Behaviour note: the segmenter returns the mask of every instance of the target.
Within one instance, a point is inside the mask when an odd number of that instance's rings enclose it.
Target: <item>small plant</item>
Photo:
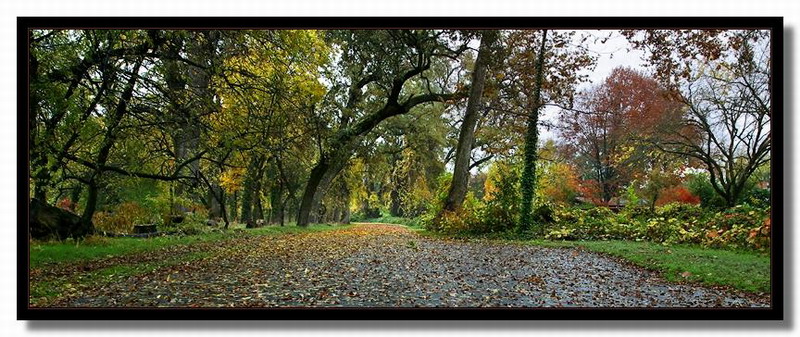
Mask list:
[[[134,225],[146,222],[151,217],[148,211],[135,202],[126,202],[118,205],[110,211],[103,211],[95,213],[92,219],[93,223],[98,230],[112,233],[125,234],[132,233]]]

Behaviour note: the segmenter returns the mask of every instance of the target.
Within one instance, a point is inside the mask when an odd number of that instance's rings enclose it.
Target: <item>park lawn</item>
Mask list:
[[[193,235],[177,235],[146,238],[130,238],[124,237],[116,238],[100,237],[94,236],[78,242],[71,241],[59,242],[31,242],[30,247],[30,269],[38,268],[48,264],[82,262],[121,256],[152,251],[167,247],[178,245],[189,245],[197,243],[223,240],[250,236],[275,235],[334,229],[344,226],[320,225],[315,225],[305,228],[292,225],[285,226],[268,226],[255,229],[243,229],[235,228],[222,232],[215,232]]]
[[[622,241],[560,241],[532,240],[530,244],[549,247],[581,247],[593,252],[597,252],[621,258],[641,267],[660,272],[665,279],[672,282],[696,282],[711,286],[726,286],[749,292],[756,292],[771,293],[770,260],[769,254],[752,251],[717,249],[685,244],[665,245],[648,242]]]

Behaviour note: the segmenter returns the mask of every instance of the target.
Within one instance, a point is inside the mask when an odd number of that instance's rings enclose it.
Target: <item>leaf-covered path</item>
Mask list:
[[[478,241],[469,242],[422,237],[404,227],[385,224],[359,224],[351,227],[326,231],[228,240],[218,245],[203,245],[203,254],[194,260],[166,265],[147,272],[81,287],[47,306],[146,306],[196,306],[251,307],[302,306],[413,307],[417,306],[478,307],[512,306],[555,307],[567,306],[586,307],[691,307],[769,306],[769,298],[694,285],[668,283],[656,274],[615,259],[573,248],[546,248],[519,244]]]

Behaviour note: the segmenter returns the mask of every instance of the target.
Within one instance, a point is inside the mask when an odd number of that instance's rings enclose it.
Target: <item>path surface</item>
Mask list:
[[[233,240],[214,250],[211,256],[192,262],[175,265],[100,286],[87,288],[54,304],[58,306],[179,306],[238,306],[286,306],[429,307],[433,306],[462,307],[530,306],[537,307],[731,307],[770,306],[767,298],[692,285],[668,283],[656,274],[615,259],[573,248],[547,248],[508,243],[454,241],[421,237],[404,227],[385,224],[359,224],[352,227],[327,231]]]

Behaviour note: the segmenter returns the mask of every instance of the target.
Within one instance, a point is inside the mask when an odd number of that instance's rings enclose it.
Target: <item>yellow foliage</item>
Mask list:
[[[226,170],[221,174],[220,179],[220,185],[226,192],[231,193],[241,190],[243,187],[244,176],[246,171],[244,168],[231,168]]]

